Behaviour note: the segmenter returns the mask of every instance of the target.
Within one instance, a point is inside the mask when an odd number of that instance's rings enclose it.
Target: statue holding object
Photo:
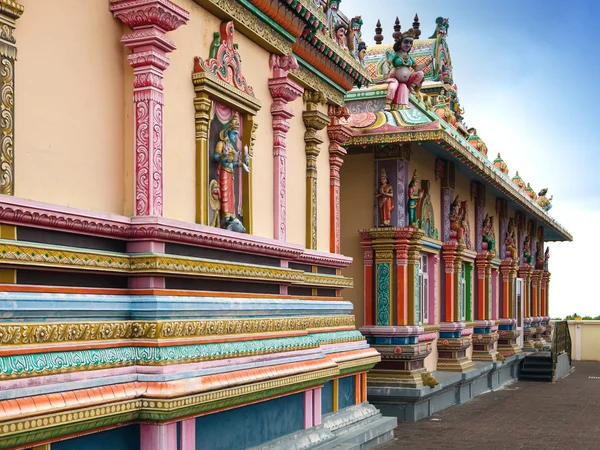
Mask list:
[[[493,251],[495,250],[495,237],[494,220],[494,216],[489,216],[487,213],[483,222],[482,235],[482,250]]]
[[[548,271],[550,254],[549,249],[549,247],[547,247],[545,252],[544,259],[544,270]]]
[[[536,201],[539,206],[547,212],[552,208],[552,204],[551,203],[553,199],[553,195],[548,199],[546,195],[549,189],[545,188],[538,193],[538,197]]]
[[[457,195],[454,200],[450,207],[450,213],[449,217],[450,223],[450,238],[455,240],[460,243],[464,243],[464,233],[465,231],[463,227],[463,210],[461,204],[459,200],[459,196]]]
[[[221,218],[225,221],[237,218],[236,211],[235,184],[235,168],[242,167],[246,172],[250,172],[249,163],[250,154],[246,145],[241,153],[238,149],[239,135],[239,121],[236,115],[230,121],[219,134],[220,141],[216,144],[214,157],[218,164],[217,169],[217,174],[218,192],[220,203],[219,211]]]
[[[509,221],[505,238],[506,258],[516,260],[518,255],[516,245],[516,234],[514,222],[514,219],[511,218]]]
[[[424,77],[423,69],[427,67],[432,61],[422,64],[417,64],[414,58],[409,54],[412,49],[415,36],[413,28],[402,34],[398,41],[396,41],[393,47],[394,52],[388,52],[387,55],[388,60],[392,67],[388,80],[386,103],[385,110],[409,109],[409,94],[412,89],[418,96]]]
[[[471,230],[469,218],[468,201],[461,201],[461,215],[462,219],[461,222],[461,226],[464,231],[463,238],[464,243],[467,249],[473,249],[473,245],[471,239]]]
[[[378,200],[378,205],[380,216],[380,226],[385,227],[391,226],[391,214],[394,208],[393,195],[393,188],[389,183],[385,169],[381,169],[380,180],[380,187],[376,197]]]
[[[408,187],[408,198],[409,222],[409,226],[414,227],[418,227],[417,216],[417,205],[418,201],[423,197],[423,193],[419,187],[419,180],[416,168]]]

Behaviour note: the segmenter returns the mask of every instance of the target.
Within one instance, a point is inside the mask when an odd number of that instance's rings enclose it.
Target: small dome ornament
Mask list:
[[[523,190],[526,188],[525,183],[519,175],[518,171],[517,171],[515,176],[512,179],[513,183],[515,183],[519,188],[519,189]]]
[[[498,157],[493,161],[494,166],[500,170],[502,172],[507,175],[509,173],[507,165],[501,157],[500,153],[498,153]]]

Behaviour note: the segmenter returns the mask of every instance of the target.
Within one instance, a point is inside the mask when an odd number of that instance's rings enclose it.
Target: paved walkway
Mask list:
[[[479,449],[484,450],[523,449],[600,450],[600,362],[574,362],[575,372],[557,383],[517,382],[501,390],[482,395],[465,404],[451,407],[416,423],[400,423],[395,432],[395,440],[377,450],[397,450],[401,449],[422,450],[446,450]]]

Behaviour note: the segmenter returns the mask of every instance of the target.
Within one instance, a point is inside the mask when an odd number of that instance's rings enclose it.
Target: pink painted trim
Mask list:
[[[461,332],[461,336],[465,336],[472,335],[474,331],[473,328],[466,328],[468,329],[463,329]]]
[[[437,332],[433,332],[429,333],[423,334],[418,337],[418,342],[425,342],[434,340],[439,337],[439,333]]]
[[[145,241],[136,241],[132,242],[127,242],[127,253],[145,253],[149,252],[156,253],[165,253],[165,242]]]
[[[313,390],[309,390],[304,392],[304,429],[312,428],[313,424]]]
[[[166,285],[165,278],[163,277],[128,277],[128,288],[133,289],[165,289]]]
[[[313,390],[313,425],[316,426],[321,425],[322,421],[322,388],[319,387]]]
[[[195,427],[196,419],[194,418],[181,421],[181,430],[180,441],[181,445],[179,450],[196,450],[196,432]]]
[[[431,268],[429,274],[428,273],[430,286],[429,287],[429,297],[428,301],[429,305],[429,311],[428,324],[432,325],[436,323],[437,309],[437,284],[438,264],[440,260],[439,256],[436,254],[428,254],[428,267]]]
[[[303,263],[340,268],[347,267],[353,259],[341,255],[306,250],[301,246],[275,240],[210,227],[202,225],[158,217],[130,217],[104,213],[33,201],[11,196],[0,195],[0,223],[24,226],[133,241],[171,242],[197,246],[205,246],[246,253],[251,253],[282,258]]]
[[[359,329],[364,336],[416,336],[420,335],[424,333],[423,327],[415,326],[366,326]]]
[[[177,423],[171,423],[166,425],[146,424],[140,424],[140,448],[146,450],[177,450]]]
[[[358,344],[365,343],[364,339],[359,341],[355,341],[342,343],[328,344],[324,344],[320,345],[320,349],[324,351],[332,350],[336,350],[336,352],[344,351],[346,348],[351,349],[357,345]]]

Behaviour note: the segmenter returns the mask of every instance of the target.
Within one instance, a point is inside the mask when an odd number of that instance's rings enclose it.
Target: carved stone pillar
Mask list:
[[[135,164],[134,171],[134,215],[139,216],[163,216],[163,111],[164,100],[163,91],[163,74],[169,64],[167,53],[176,49],[175,44],[165,36],[165,32],[172,31],[189,21],[189,12],[167,0],[123,0],[110,3],[110,10],[116,18],[134,30],[124,35],[120,42],[133,51],[127,58],[134,71],[134,89],[133,93],[134,107]]]
[[[472,189],[475,194],[475,247],[477,252],[482,252],[482,239],[483,223],[485,216],[485,200],[486,198],[485,185],[479,183],[475,183],[475,185]]]
[[[543,324],[544,318],[541,309],[542,301],[541,297],[542,293],[542,286],[543,270],[533,270],[531,278],[531,291],[532,313],[532,328],[536,326],[536,331],[533,338],[536,343],[543,343],[544,341],[543,335],[546,330]]]
[[[422,230],[413,228],[413,232],[411,236],[408,250],[407,285],[408,286],[407,293],[408,321],[409,325],[418,325],[420,321],[421,313],[419,307],[419,296],[420,292],[419,277],[419,269],[421,249],[422,249],[421,243],[424,233]]]
[[[329,105],[329,112],[330,123],[328,127],[328,134],[330,141],[329,149],[330,175],[330,253],[340,253],[340,227],[341,223],[340,212],[340,171],[346,151],[341,145],[345,142],[352,136],[352,132],[350,128],[342,123],[343,119],[348,119],[350,116],[348,108]]]
[[[444,262],[444,272],[443,276],[444,280],[444,303],[442,318],[442,322],[454,322],[456,317],[455,306],[455,268],[456,252],[459,244],[456,242],[446,242],[443,244],[442,255]]]
[[[498,354],[494,347],[495,343],[498,339],[497,327],[492,319],[492,270],[491,263],[495,256],[495,252],[486,250],[478,253],[476,258],[477,278],[477,299],[476,318],[473,339],[473,360],[494,361],[498,360]]]
[[[286,240],[287,218],[286,170],[287,158],[286,134],[290,127],[288,120],[295,115],[287,104],[303,94],[303,88],[288,77],[288,73],[297,70],[299,66],[293,55],[284,56],[272,54],[270,60],[270,68],[273,72],[273,77],[268,80],[269,88],[273,101],[271,108],[273,135],[273,150],[274,164],[273,171],[274,177],[273,184],[274,230],[274,238],[280,240]]]
[[[305,91],[303,98],[307,109],[303,112],[303,119],[306,129],[304,138],[305,142],[306,162],[306,248],[317,250],[317,230],[318,226],[317,205],[318,190],[317,189],[317,160],[323,140],[316,132],[323,129],[329,124],[329,119],[328,115],[318,110],[319,105],[326,104],[326,98],[322,92],[312,91]]]
[[[523,332],[524,336],[524,343],[523,347],[526,349],[533,349],[534,345],[533,338],[536,332],[536,325],[532,325],[533,321],[532,317],[531,300],[531,276],[533,268],[528,264],[523,264],[518,270],[519,278],[523,278],[523,285],[522,300],[524,307],[524,328]]]
[[[442,241],[447,243],[450,239],[450,211],[451,205],[454,199],[455,179],[455,173],[454,164],[449,161],[443,161],[443,172],[441,182],[442,218],[441,222],[442,234]]]
[[[373,245],[371,235],[367,232],[361,232],[361,246],[363,250],[364,264],[364,291],[365,315],[364,320],[366,326],[370,326],[375,325],[374,310],[375,312],[374,295],[374,290],[373,288],[374,284],[373,261]]]
[[[14,81],[14,71],[17,52],[16,41],[14,34],[17,19],[23,14],[24,7],[18,3],[13,1],[0,3],[0,21],[2,25],[2,31],[0,35],[0,75],[2,88],[0,98],[1,133],[0,138],[0,194],[7,195],[14,195],[15,184],[14,175],[14,99],[15,92]]]

